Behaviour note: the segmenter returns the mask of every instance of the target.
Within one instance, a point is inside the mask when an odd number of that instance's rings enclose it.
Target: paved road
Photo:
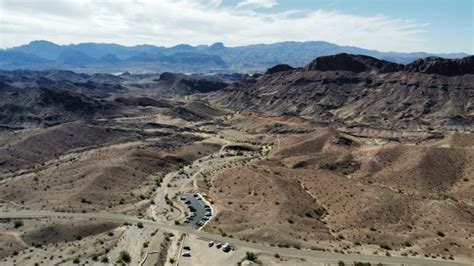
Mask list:
[[[235,246],[240,246],[250,248],[262,253],[274,254],[277,253],[284,256],[322,260],[328,262],[336,262],[341,260],[351,262],[355,261],[376,263],[391,264],[426,265],[472,265],[472,262],[456,262],[423,258],[403,257],[390,257],[370,255],[348,254],[343,254],[317,251],[307,250],[301,250],[286,248],[273,247],[260,244],[246,242],[241,240],[225,237],[218,235],[196,230],[188,227],[173,225],[147,220],[141,219],[131,216],[109,213],[65,213],[49,211],[18,211],[12,212],[0,213],[0,219],[5,218],[43,218],[52,217],[75,218],[88,218],[112,221],[122,223],[136,223],[140,222],[147,226],[153,226],[165,229],[186,233],[193,234],[206,239],[221,242],[227,242]]]

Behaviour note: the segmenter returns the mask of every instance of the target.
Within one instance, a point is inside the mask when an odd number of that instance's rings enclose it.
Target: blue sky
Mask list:
[[[274,7],[265,9],[265,12],[280,12],[290,10],[297,10],[308,11],[320,9],[338,11],[350,14],[365,16],[383,15],[405,20],[412,20],[424,25],[422,35],[430,44],[427,50],[442,52],[466,52],[474,54],[474,0],[279,0]],[[240,0],[223,0],[224,5],[235,5]]]
[[[222,42],[228,46],[234,46],[261,43],[271,43],[283,41],[326,41],[341,45],[347,45],[382,51],[414,52],[418,51],[435,52],[463,52],[474,54],[474,0],[259,0],[46,0],[0,0],[0,47],[4,48],[24,44],[34,40],[43,39],[62,44],[89,42],[116,43],[126,45],[148,44],[170,46],[182,43],[195,45]]]

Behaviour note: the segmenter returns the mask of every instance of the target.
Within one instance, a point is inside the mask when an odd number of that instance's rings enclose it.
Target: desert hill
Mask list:
[[[474,80],[472,63],[474,57],[453,60],[434,58],[428,58],[405,65],[397,64],[366,56],[341,54],[317,58],[303,69],[295,69],[287,67],[274,67],[264,75],[249,77],[209,96],[210,102],[240,111],[252,111],[278,115],[286,114],[303,116],[320,122],[372,126],[382,128],[415,129],[429,129],[472,130],[473,122],[472,110],[474,95],[472,87]]]
[[[37,71],[26,70],[0,71],[0,208],[4,214],[19,211],[49,211],[83,213],[124,214],[186,227],[184,207],[178,197],[184,192],[199,192],[212,204],[213,216],[202,230],[237,239],[285,248],[310,249],[327,252],[382,256],[428,258],[447,262],[473,261],[474,184],[473,91],[472,57],[452,60],[436,58],[427,58],[405,65],[360,55],[339,54],[315,59],[303,68],[284,64],[276,65],[261,75],[224,74],[212,75],[190,75],[167,72],[156,74],[85,74],[59,70]],[[177,235],[173,237],[161,228],[91,219],[56,218],[1,220],[0,228],[0,260],[7,264],[31,264],[35,262],[68,263],[80,258],[81,262],[97,260],[98,255],[116,262],[121,250],[128,250],[136,263],[150,251],[160,250],[159,259],[169,260],[163,252],[174,249],[182,238]],[[236,254],[240,250],[224,253],[203,243],[203,249],[229,255]],[[44,258],[44,250],[61,256]],[[185,51],[193,47],[181,46],[180,50]]]

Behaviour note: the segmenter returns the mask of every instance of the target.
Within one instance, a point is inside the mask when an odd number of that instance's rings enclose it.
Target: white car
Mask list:
[[[182,251],[182,256],[185,257],[190,257],[191,255],[192,254],[188,251],[184,251],[183,253]]]
[[[224,252],[228,252],[232,249],[229,243],[225,243],[222,248],[222,249]]]

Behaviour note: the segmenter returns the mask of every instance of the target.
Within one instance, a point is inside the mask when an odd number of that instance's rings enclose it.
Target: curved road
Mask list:
[[[353,261],[389,264],[429,265],[472,265],[472,263],[455,262],[443,260],[439,260],[424,258],[402,257],[391,257],[370,255],[350,254],[343,254],[326,252],[309,250],[300,250],[289,248],[283,248],[268,246],[261,244],[253,243],[196,230],[188,227],[173,225],[147,220],[141,219],[131,216],[120,214],[107,213],[103,212],[97,213],[67,213],[48,211],[17,211],[11,212],[0,213],[0,219],[13,218],[21,218],[25,219],[54,217],[63,218],[78,218],[106,220],[122,223],[136,223],[140,222],[147,226],[154,226],[164,229],[176,231],[184,233],[193,234],[203,238],[220,242],[226,242],[236,246],[241,246],[256,250],[256,252],[271,254],[277,253],[284,256],[303,258],[313,258],[329,262],[337,262],[341,260],[348,262],[355,262]]]

